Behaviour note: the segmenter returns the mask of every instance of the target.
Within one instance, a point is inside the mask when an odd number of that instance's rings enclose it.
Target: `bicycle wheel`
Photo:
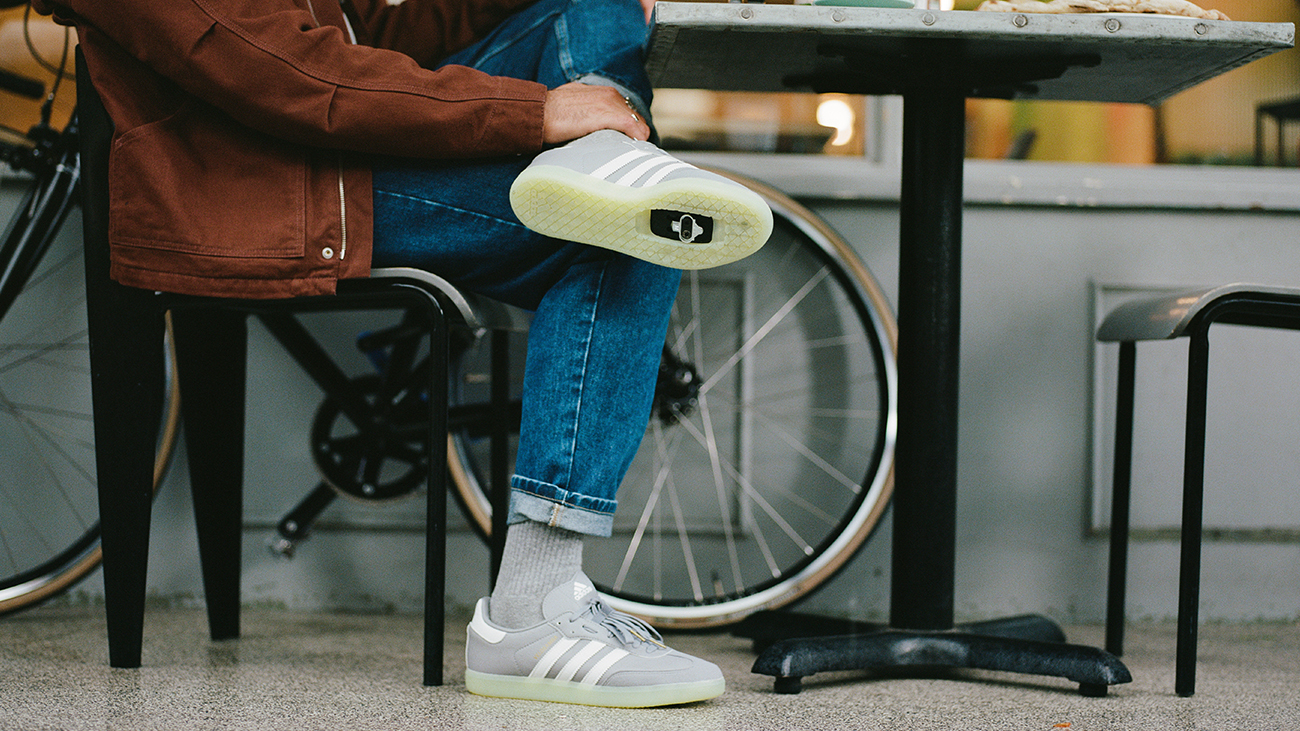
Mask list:
[[[892,492],[892,458],[896,423],[895,324],[879,286],[848,245],[814,214],[772,188],[745,180],[769,202],[776,216],[770,243],[753,256],[725,267],[686,273],[673,313],[649,429],[621,489],[612,537],[587,539],[586,569],[614,606],[663,626],[694,628],[731,624],[756,611],[784,606],[824,582],[852,556],[877,525]],[[464,431],[454,436],[453,481],[481,533],[490,533],[490,509],[483,491],[487,455],[484,440]],[[459,399],[479,399],[486,370],[472,353],[460,366]]]
[[[75,156],[58,173],[40,174],[6,232],[3,251],[12,256],[17,251],[34,252],[31,272],[14,286],[15,297],[0,321],[0,443],[5,446],[0,452],[0,615],[26,608],[65,591],[100,564],[98,511],[90,389],[83,254],[79,236],[58,233],[77,196]],[[153,481],[156,490],[171,454],[178,427],[179,407],[175,379],[171,380]]]

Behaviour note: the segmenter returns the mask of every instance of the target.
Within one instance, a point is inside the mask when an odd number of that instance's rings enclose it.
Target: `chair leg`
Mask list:
[[[1207,415],[1208,343],[1208,322],[1190,332],[1184,477],[1183,509],[1181,533],[1180,582],[1177,640],[1175,690],[1177,695],[1186,697],[1194,694],[1195,680],[1203,506],[1205,440]]]
[[[1126,594],[1127,553],[1130,523],[1132,443],[1133,435],[1136,346],[1134,342],[1122,342],[1120,346],[1114,454],[1108,590],[1105,646],[1107,651],[1117,656],[1123,655],[1123,646]]]
[[[181,309],[172,314],[177,356],[177,372],[180,379],[182,410],[210,632],[214,641],[239,637],[240,563],[241,550],[247,334],[246,318],[242,313],[220,310]]]
[[[430,327],[429,384],[428,497],[426,541],[423,685],[438,686],[443,684],[444,622],[446,546],[447,456],[447,436],[448,334],[444,316],[436,300],[429,299]]]
[[[490,549],[490,586],[494,588],[500,571],[506,536],[510,489],[509,484],[509,462],[508,447],[509,431],[510,371],[509,332],[495,329],[491,334],[491,401],[490,480],[492,515]]]
[[[111,667],[140,667],[152,497],[154,452],[161,422],[164,388],[164,323],[162,313],[150,304],[151,293],[127,288],[110,281],[106,271],[88,278],[87,294],[92,385],[107,627]]]

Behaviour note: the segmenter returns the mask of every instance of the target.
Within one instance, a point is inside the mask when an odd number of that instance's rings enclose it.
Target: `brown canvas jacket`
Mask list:
[[[110,157],[110,237],[114,279],[148,289],[215,296],[280,297],[333,292],[338,279],[369,274],[372,233],[371,155],[431,158],[470,158],[540,151],[545,87],[532,82],[492,77],[464,67],[425,68],[479,38],[503,18],[531,0],[349,0],[348,14],[360,45],[350,44],[339,0],[33,0],[34,8],[76,26],[89,71],[116,126]]]

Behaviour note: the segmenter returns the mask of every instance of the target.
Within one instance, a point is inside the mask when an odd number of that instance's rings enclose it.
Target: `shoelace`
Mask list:
[[[653,627],[637,617],[612,609],[599,600],[595,600],[584,610],[583,614],[589,614],[599,624],[608,629],[624,644],[643,643],[650,643],[666,649],[661,636]]]

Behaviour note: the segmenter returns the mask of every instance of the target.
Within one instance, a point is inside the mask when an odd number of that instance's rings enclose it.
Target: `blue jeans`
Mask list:
[[[647,423],[670,310],[676,294],[681,272],[594,247],[547,238],[522,227],[509,206],[508,189],[529,158],[471,161],[383,160],[374,167],[374,266],[416,266],[437,273],[458,286],[535,312],[529,335],[524,377],[523,416],[511,498],[510,523],[531,519],[586,534],[610,535],[617,488],[638,448]],[[641,66],[646,27],[638,0],[542,0],[513,16],[482,41],[445,60],[500,75],[534,79],[552,87],[578,79],[615,85],[644,108],[651,95]]]

